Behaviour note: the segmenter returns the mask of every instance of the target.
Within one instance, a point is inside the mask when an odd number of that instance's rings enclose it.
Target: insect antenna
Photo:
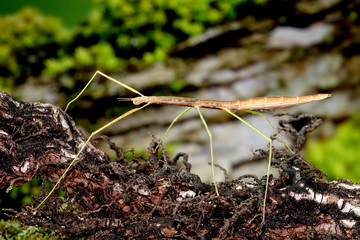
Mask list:
[[[132,101],[132,98],[117,98],[118,101]]]

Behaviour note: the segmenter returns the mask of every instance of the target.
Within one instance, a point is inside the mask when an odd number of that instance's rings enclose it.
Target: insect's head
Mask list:
[[[139,105],[143,103],[147,103],[148,102],[148,98],[144,96],[139,96],[141,97],[136,97],[131,99],[131,101],[132,101],[134,105]]]

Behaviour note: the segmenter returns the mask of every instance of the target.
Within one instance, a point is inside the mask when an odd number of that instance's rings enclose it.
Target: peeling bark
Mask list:
[[[159,142],[155,139],[149,146],[149,158],[145,159],[135,156],[128,162],[124,157],[124,152],[106,137],[102,137],[118,155],[116,161],[110,161],[106,154],[89,144],[81,155],[78,162],[69,172],[61,184],[61,188],[67,193],[67,199],[53,194],[43,207],[37,209],[31,206],[24,206],[20,212],[7,209],[12,216],[19,219],[25,224],[52,228],[77,238],[110,239],[119,237],[145,239],[163,238],[238,239],[283,239],[287,237],[299,239],[355,239],[359,237],[360,203],[360,185],[344,180],[326,182],[326,177],[321,171],[311,166],[300,157],[299,153],[305,140],[305,135],[320,126],[321,121],[309,115],[289,115],[290,120],[281,123],[282,130],[296,137],[297,141],[295,155],[284,150],[274,149],[273,165],[279,168],[280,179],[271,178],[266,208],[266,222],[262,224],[261,211],[266,179],[249,175],[226,181],[218,184],[220,196],[216,196],[213,186],[202,182],[199,177],[191,173],[186,153],[178,154],[172,161],[167,157],[165,149],[160,145],[165,157],[159,158],[153,150]],[[29,181],[36,176],[56,182],[79,150],[86,138],[77,128],[69,116],[55,106],[38,103],[26,103],[14,100],[6,92],[0,92],[0,188],[9,190],[13,187]],[[259,157],[267,158],[268,151],[257,150]],[[176,163],[182,158],[186,169],[177,168]],[[37,203],[48,193],[44,192],[35,198]],[[254,182],[243,182],[242,178],[252,178]]]

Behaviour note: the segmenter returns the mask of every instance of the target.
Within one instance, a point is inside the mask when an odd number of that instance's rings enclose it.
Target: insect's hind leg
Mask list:
[[[293,150],[290,148],[282,138],[278,132],[269,119],[266,115],[266,114],[250,110],[242,110],[245,112],[261,116],[265,118],[280,140],[292,154],[295,154]]]
[[[269,141],[269,154],[268,165],[266,183],[265,192],[264,196],[263,207],[262,212],[263,210],[262,221],[264,224],[265,220],[265,211],[268,188],[269,182],[269,177],[271,165],[272,153],[272,140],[263,133],[257,129],[249,123],[234,113],[227,109],[223,109],[227,112],[232,115],[239,120],[258,133],[262,136],[268,141]]]
[[[98,70],[97,70],[93,76],[91,78],[86,85],[77,96],[68,103],[64,111],[66,112],[70,104],[77,100],[86,89],[91,83],[98,74],[101,75],[107,79],[112,81],[135,93],[141,96],[145,96],[144,95],[140,93],[140,92],[133,88],[113,78]]]

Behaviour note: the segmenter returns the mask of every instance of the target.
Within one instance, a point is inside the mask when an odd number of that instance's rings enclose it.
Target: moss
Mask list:
[[[5,220],[0,220],[0,229],[3,233],[3,237],[4,235],[7,239],[28,240],[54,240],[65,239],[66,237],[65,235],[61,235],[57,233],[56,233],[52,230],[43,228],[39,228],[31,226],[26,227],[22,227],[20,222],[15,220],[3,221]],[[1,240],[4,239],[1,235],[0,237]]]

